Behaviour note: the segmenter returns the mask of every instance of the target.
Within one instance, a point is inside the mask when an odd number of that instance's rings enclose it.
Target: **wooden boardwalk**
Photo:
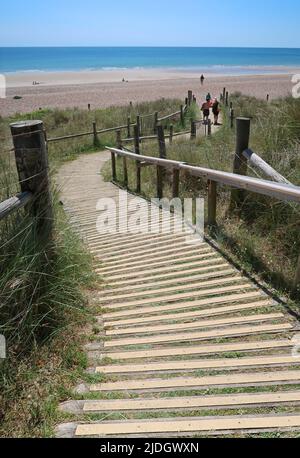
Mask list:
[[[115,185],[103,181],[100,171],[110,156],[107,152],[82,156],[77,160],[62,167],[59,178],[62,188],[62,199],[74,222],[95,257],[95,269],[105,282],[104,287],[96,294],[94,306],[99,309],[95,316],[102,333],[87,345],[90,367],[91,384],[79,383],[73,399],[61,405],[62,410],[69,413],[72,421],[57,426],[57,437],[158,436],[190,436],[257,433],[277,431],[300,432],[300,359],[293,354],[294,336],[298,334],[298,323],[286,312],[284,308],[244,276],[207,242],[187,244],[185,235],[168,233],[146,234],[118,234],[104,235],[97,232],[96,221],[100,213],[95,207],[99,198],[118,198],[119,190]],[[136,197],[128,195],[129,202]]]

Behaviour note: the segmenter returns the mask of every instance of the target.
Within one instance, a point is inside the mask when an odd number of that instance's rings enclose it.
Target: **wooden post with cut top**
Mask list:
[[[139,129],[138,125],[134,125],[134,144],[135,154],[140,154],[140,144]],[[141,192],[141,170],[139,161],[136,161],[136,191],[139,195]]]
[[[157,133],[158,117],[158,112],[155,112],[154,115],[154,122],[153,131],[155,135]]]
[[[193,119],[191,122],[191,132],[190,139],[192,140],[196,139],[197,134],[197,130],[196,123]]]
[[[128,183],[128,174],[127,163],[127,159],[124,155],[123,158],[123,179],[124,185],[127,189]],[[121,132],[121,130],[117,130],[119,131],[116,131],[116,139],[117,149],[118,149],[122,150],[123,148]]]
[[[131,138],[131,119],[129,116],[127,119],[127,138]]]
[[[244,157],[243,152],[248,149],[249,145],[250,135],[250,127],[251,119],[247,118],[240,117],[236,119],[236,148],[233,169],[233,173],[241,175],[247,175],[247,159]],[[230,210],[240,209],[241,205],[245,198],[245,191],[238,189],[233,189],[231,192],[231,197]]]
[[[208,119],[207,130],[207,135],[210,136],[211,136],[212,132],[212,124],[211,119]]]
[[[97,148],[100,144],[97,132],[96,120],[95,122],[94,120],[93,125],[93,146]]]
[[[30,215],[36,219],[37,223],[37,232],[40,237],[46,240],[51,240],[53,236],[53,209],[50,183],[47,147],[45,139],[43,122],[39,120],[32,120],[13,123],[10,126],[15,153],[16,164],[21,190],[23,192],[29,192],[33,194],[34,198],[33,202],[26,207]]]
[[[226,91],[226,95],[225,98],[226,96],[225,102],[225,106],[228,107],[229,103],[229,93],[230,92]]]
[[[158,125],[160,126],[157,126],[157,133],[159,148],[159,157],[163,159],[167,158],[166,146],[165,141],[164,129],[162,125]],[[165,175],[165,171],[162,167],[158,165],[157,168],[157,196],[160,200],[163,196],[163,180]]]
[[[169,129],[169,143],[172,144],[173,140],[174,127],[171,123]]]
[[[184,112],[183,105],[181,105],[180,108],[180,122],[183,127],[184,125]]]
[[[225,102],[226,94],[226,89],[224,86],[223,91],[222,97],[223,103]]]

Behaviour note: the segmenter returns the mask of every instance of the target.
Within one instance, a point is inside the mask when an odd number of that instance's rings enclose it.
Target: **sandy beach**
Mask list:
[[[0,115],[5,116],[20,113],[24,113],[43,108],[71,108],[75,107],[84,108],[90,103],[92,108],[107,107],[113,105],[121,105],[159,99],[163,97],[168,98],[177,97],[183,100],[186,96],[188,88],[194,91],[199,101],[203,99],[208,91],[214,96],[218,96],[225,86],[229,92],[240,91],[245,94],[253,95],[262,98],[269,94],[271,99],[290,94],[293,86],[291,79],[293,74],[300,73],[300,69],[289,69],[289,73],[280,74],[275,72],[280,70],[275,68],[273,74],[231,76],[218,74],[205,74],[206,78],[203,86],[200,85],[199,73],[194,71],[164,70],[128,69],[125,70],[65,72],[33,72],[13,73],[6,75],[7,90],[5,99],[0,99]],[[39,84],[33,86],[32,82],[36,80]],[[22,98],[14,99],[15,95]]]

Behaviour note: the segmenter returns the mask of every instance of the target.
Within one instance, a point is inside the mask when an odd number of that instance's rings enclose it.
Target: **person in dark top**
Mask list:
[[[219,102],[218,101],[216,97],[213,102],[212,109],[214,117],[214,125],[219,125],[218,121],[220,110]]]
[[[202,74],[200,78],[201,84],[202,86],[204,82],[204,80],[205,78],[203,74]]]

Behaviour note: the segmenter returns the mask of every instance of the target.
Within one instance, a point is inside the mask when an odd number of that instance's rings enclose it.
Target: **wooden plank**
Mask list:
[[[220,304],[224,304],[233,302],[237,302],[248,299],[262,297],[261,292],[257,290],[249,293],[236,294],[232,294],[227,296],[217,297],[209,299],[205,299],[187,302],[181,302],[177,304],[171,304],[158,307],[152,307],[130,310],[114,312],[106,313],[102,314],[104,319],[117,319],[123,317],[142,315],[157,313],[162,313],[177,310],[192,309],[197,307],[213,305]]]
[[[225,307],[211,308],[204,309],[191,312],[158,315],[145,317],[114,321],[108,321],[104,322],[104,327],[126,326],[157,322],[166,321],[174,321],[190,319],[199,317],[203,317],[219,315],[224,315],[229,313],[240,312],[245,310],[258,309],[263,307],[272,306],[271,302],[267,298],[267,300],[229,306]],[[102,320],[102,316],[98,318]]]
[[[182,291],[187,291],[197,289],[197,291],[201,293],[201,288],[210,286],[223,285],[230,283],[240,282],[239,281],[243,282],[246,280],[244,278],[237,274],[233,276],[226,277],[226,275],[232,274],[232,270],[230,269],[220,278],[216,280],[212,280],[193,283],[186,282],[186,284],[167,287],[162,287],[159,289],[152,289],[144,291],[140,291],[126,294],[113,296],[105,296],[97,301],[100,303],[104,303],[128,299],[141,298],[146,298],[150,295],[154,300],[154,296],[159,295],[162,300],[164,300],[164,295],[171,292]],[[104,295],[100,291],[99,294]]]
[[[283,324],[269,325],[246,326],[230,328],[216,329],[208,331],[170,334],[168,335],[121,339],[113,340],[104,342],[104,348],[108,348],[124,346],[131,346],[147,344],[161,344],[173,342],[180,342],[196,340],[205,340],[216,339],[219,337],[230,337],[244,335],[249,335],[258,333],[279,332],[289,331],[293,329],[293,325],[286,323],[281,323]]]
[[[128,272],[133,270],[146,269],[151,266],[152,268],[168,265],[172,266],[173,265],[183,264],[187,261],[199,260],[205,260],[209,258],[215,258],[222,259],[217,252],[208,252],[204,254],[195,254],[194,255],[195,251],[189,250],[190,255],[188,256],[177,257],[172,255],[161,258],[155,259],[146,263],[144,260],[138,262],[116,266],[104,267],[96,270],[101,273],[107,275],[111,273],[119,273]]]
[[[257,356],[249,358],[245,357],[239,358],[215,359],[185,360],[158,362],[134,365],[132,364],[113,365],[99,366],[95,368],[95,373],[114,374],[153,372],[176,371],[178,372],[185,371],[207,369],[223,369],[230,368],[230,369],[256,366],[254,367],[278,366],[286,364],[299,364],[300,358],[296,358],[290,354],[286,355],[280,356],[267,356],[259,357]]]
[[[224,431],[234,431],[254,429],[254,430],[265,429],[300,428],[300,415],[275,415],[271,416],[264,416],[246,417],[244,416],[230,417],[231,416],[210,418],[203,417],[198,419],[193,417],[186,420],[175,420],[172,418],[161,420],[143,420],[128,422],[121,421],[108,423],[103,422],[77,425],[75,435],[79,437],[88,436],[113,436],[117,435],[140,434],[184,433],[193,432]]]
[[[105,266],[112,266],[116,267],[140,264],[142,260],[146,259],[150,262],[155,259],[158,261],[164,259],[171,257],[171,254],[178,254],[179,257],[181,253],[185,255],[189,253],[195,253],[195,246],[192,250],[187,243],[182,243],[172,248],[166,249],[146,250],[142,255],[141,252],[136,252],[133,250],[123,256],[112,258],[108,258],[95,249],[91,250],[92,254],[96,254],[103,262]],[[200,254],[209,253],[213,250],[209,247],[197,248]]]
[[[280,318],[284,318],[284,314],[280,313],[269,313],[271,314],[250,315],[238,317],[232,317],[220,319],[199,320],[188,323],[186,322],[175,324],[162,325],[138,327],[137,326],[126,328],[122,328],[118,327],[112,330],[106,330],[105,334],[108,336],[117,336],[135,334],[133,335],[155,333],[163,333],[173,331],[183,331],[191,329],[200,328],[216,327],[230,325],[252,323],[250,322],[262,321],[275,320]]]
[[[251,384],[262,383],[267,384],[289,382],[293,383],[300,382],[300,370],[287,371],[243,373],[212,376],[190,377],[179,377],[166,379],[162,378],[152,379],[126,380],[115,382],[109,382],[97,384],[92,384],[89,391],[111,392],[127,390],[125,391],[162,390],[170,389],[178,390],[192,389],[194,388],[224,386],[232,385],[251,386]]]
[[[266,341],[242,342],[225,344],[209,345],[177,347],[171,347],[160,349],[142,350],[138,351],[112,352],[103,352],[102,356],[110,359],[121,360],[142,359],[180,356],[214,354],[229,352],[256,351],[280,348],[288,348],[293,346],[293,342],[289,340],[281,340],[277,341],[272,339]]]
[[[116,275],[110,274],[112,275],[107,275],[106,281],[110,283],[114,281],[119,283],[119,280],[123,279],[126,282],[132,278],[137,281],[138,278],[148,274],[156,276],[159,274],[166,273],[169,275],[171,275],[169,266],[165,267],[158,268],[145,270],[141,271],[141,270],[121,275]],[[196,268],[210,268],[221,262],[225,262],[223,258],[215,256],[211,256],[208,260],[201,260],[193,262],[188,262],[181,264],[177,264],[172,265],[172,269],[173,274],[180,274],[180,272],[193,267]],[[98,272],[98,269],[95,270]]]
[[[184,299],[199,298],[203,296],[212,296],[217,295],[219,296],[227,292],[241,290],[241,291],[255,287],[250,283],[243,283],[226,287],[212,288],[200,290],[177,294],[170,295],[164,296],[166,297],[151,298],[140,300],[119,303],[106,305],[105,308],[112,310],[116,309],[120,309],[140,306],[141,307],[151,304],[154,306],[157,304],[173,302],[180,301]],[[238,277],[237,279],[239,282],[240,280]]]
[[[147,288],[148,289],[165,285],[180,284],[186,281],[197,281],[208,278],[211,278],[213,270],[215,276],[222,275],[226,270],[221,270],[229,266],[228,263],[223,263],[209,268],[199,269],[194,269],[183,271],[172,276],[172,273],[165,275],[161,275],[157,276],[157,280],[153,281],[156,277],[148,277],[140,279],[141,280],[136,279],[132,281],[124,282],[121,287],[117,288],[116,287],[112,287],[108,290],[105,291],[107,295],[113,295],[120,292],[133,291]],[[230,272],[234,273],[235,271],[232,267]],[[199,274],[199,272],[203,271],[206,273]],[[168,279],[159,281],[162,278],[166,278]],[[196,275],[190,275],[194,273]],[[140,281],[141,283],[137,283]]]
[[[124,245],[124,238],[120,235],[119,241],[112,241],[109,245],[106,240],[106,244],[101,244],[101,253],[111,255],[111,257],[121,255],[124,253],[126,254],[132,250],[138,250],[147,247],[155,249],[157,247],[170,243],[170,246],[175,245],[181,242],[186,238],[185,234],[169,234],[165,235],[153,234],[144,234],[141,236],[137,236],[132,242],[132,236],[126,238],[126,245]],[[100,244],[98,240],[94,242],[89,242],[89,246],[92,248],[99,247]],[[201,246],[200,242],[198,246]],[[205,245],[204,243],[201,245]]]
[[[264,392],[228,395],[208,396],[179,397],[160,399],[162,398],[142,399],[116,400],[86,401],[83,406],[84,413],[101,412],[140,411],[149,411],[153,410],[157,411],[165,409],[168,410],[177,410],[212,408],[220,408],[224,407],[235,408],[239,406],[244,406],[259,405],[259,407],[270,405],[272,406],[290,403],[296,404],[300,402],[300,391],[294,391],[285,392],[285,391],[269,393]]]

